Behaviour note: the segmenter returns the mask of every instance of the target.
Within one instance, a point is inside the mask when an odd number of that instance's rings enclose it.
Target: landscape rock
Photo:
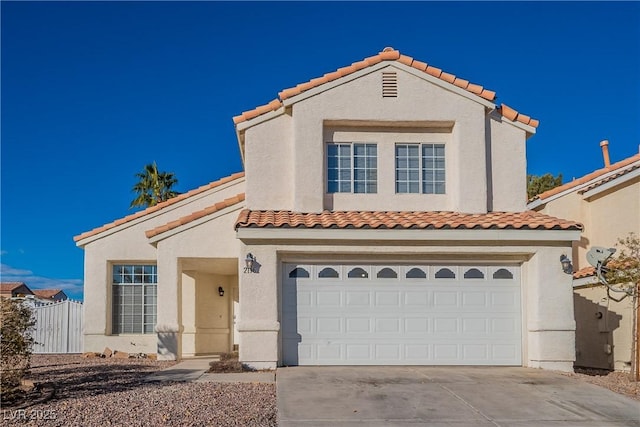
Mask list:
[[[95,358],[101,356],[97,353],[93,352],[86,352],[81,355],[82,358]]]
[[[113,357],[119,359],[127,359],[131,356],[127,352],[115,351],[112,356]]]
[[[109,348],[107,347],[106,346],[101,355],[101,357],[106,358],[110,357],[113,355],[113,351]]]

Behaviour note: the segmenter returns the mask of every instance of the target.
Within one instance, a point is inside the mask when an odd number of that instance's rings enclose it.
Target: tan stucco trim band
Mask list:
[[[386,229],[300,229],[275,228],[238,228],[237,233],[237,238],[243,241],[255,239],[284,240],[356,240],[413,241],[512,241],[578,241],[581,235],[581,230],[472,230],[467,229],[457,230],[422,230],[408,229],[404,230]]]

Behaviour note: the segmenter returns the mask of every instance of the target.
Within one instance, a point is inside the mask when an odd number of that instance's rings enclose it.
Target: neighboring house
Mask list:
[[[26,297],[30,295],[33,296],[34,294],[25,283],[21,282],[2,282],[0,285],[0,297],[7,298],[22,298]]]
[[[45,302],[55,302],[67,300],[68,296],[62,290],[58,289],[36,289],[32,291],[38,300]]]
[[[85,249],[85,351],[100,351],[106,346],[124,351],[156,351],[162,360],[230,350],[239,344],[240,360],[256,368],[274,368],[281,365],[507,365],[573,370],[575,329],[570,275],[563,274],[559,260],[580,237],[581,224],[526,210],[526,172],[525,141],[535,133],[538,121],[496,102],[493,92],[386,47],[381,53],[279,93],[278,99],[234,118],[245,173],[233,175],[75,237],[77,244]]]
[[[614,247],[619,239],[627,237],[632,231],[640,237],[640,153],[610,165],[607,141],[602,141],[604,167],[536,196],[529,204],[530,208],[551,215],[570,218],[583,224],[584,228],[580,241],[575,243],[571,254],[574,268],[574,307],[577,325],[576,336],[576,366],[620,370],[629,370],[631,365],[633,340],[633,306],[631,297],[617,303],[609,298],[605,287],[598,284],[594,268],[588,264],[585,255],[593,246]],[[619,299],[621,294],[612,293],[614,298]]]

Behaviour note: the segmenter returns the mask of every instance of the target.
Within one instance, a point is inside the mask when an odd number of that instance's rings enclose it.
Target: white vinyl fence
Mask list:
[[[33,335],[35,343],[33,349],[33,353],[37,354],[44,353],[81,353],[83,349],[83,336],[82,332],[83,318],[83,307],[81,302],[66,300],[65,301],[50,303],[36,303],[34,308],[33,308],[36,320],[35,330]]]

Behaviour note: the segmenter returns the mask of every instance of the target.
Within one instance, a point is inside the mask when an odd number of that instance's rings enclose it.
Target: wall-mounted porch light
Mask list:
[[[244,273],[251,273],[255,272],[255,268],[256,258],[251,253],[247,253],[246,257],[245,258],[245,264]]]
[[[562,269],[565,274],[573,274],[573,267],[570,259],[564,254],[560,257],[561,266],[562,264]]]
[[[223,297],[224,295],[224,290],[222,286],[219,286],[218,289],[219,296]]]

